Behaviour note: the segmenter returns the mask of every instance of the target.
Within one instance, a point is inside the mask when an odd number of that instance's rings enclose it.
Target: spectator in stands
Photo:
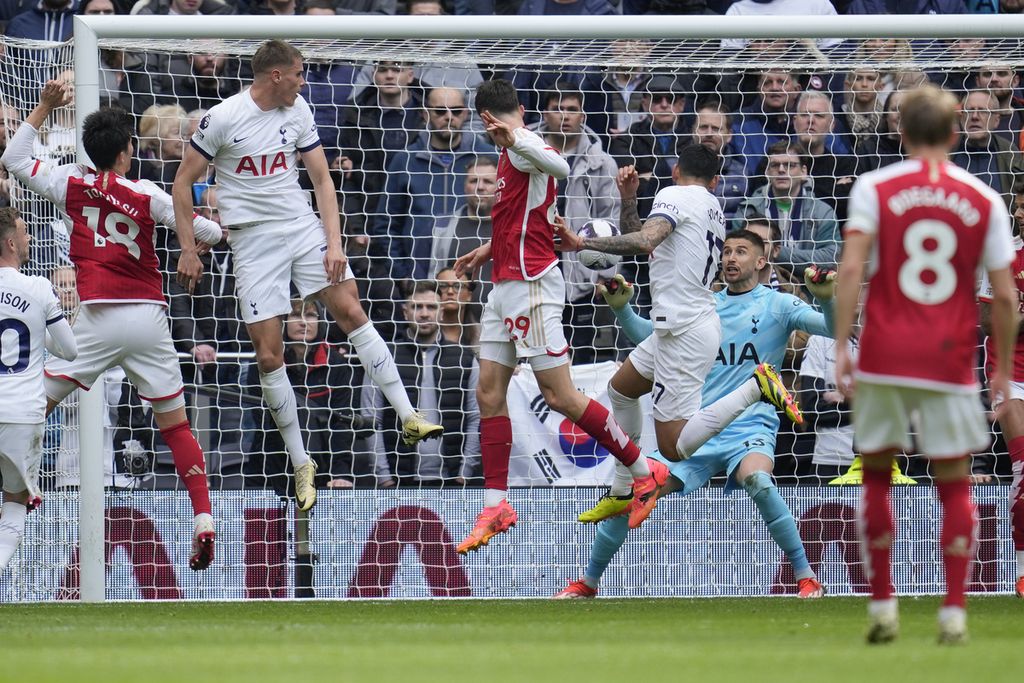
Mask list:
[[[701,144],[717,152],[722,157],[722,168],[719,181],[714,190],[722,204],[723,211],[729,220],[733,217],[748,192],[748,180],[744,168],[744,159],[736,153],[732,142],[733,138],[731,117],[717,100],[708,100],[698,107],[693,127],[692,139],[694,143]]]
[[[840,14],[964,14],[968,12],[964,0],[832,0]]]
[[[630,126],[627,132],[612,138],[608,150],[620,168],[629,165],[635,166],[640,177],[638,193],[638,214],[645,217],[649,212],[651,202],[659,190],[672,184],[671,175],[681,149],[690,142],[689,127],[684,113],[686,95],[679,80],[671,76],[660,75],[652,78],[645,84],[642,108],[648,113],[644,119]],[[594,118],[588,114],[587,123]]]
[[[263,0],[263,2],[255,3],[250,3],[249,10],[249,14],[256,15],[285,16],[293,16],[300,13],[298,9],[299,3],[295,0]]]
[[[834,208],[840,221],[845,220],[847,199],[856,175],[856,159],[848,154],[840,139],[834,135],[834,117],[831,97],[820,91],[804,91],[797,102],[797,110],[793,117],[793,130],[798,140],[808,150],[808,174],[813,181],[814,195]]]
[[[766,216],[777,222],[782,233],[781,246],[775,263],[789,271],[797,281],[802,281],[804,268],[812,264],[834,267],[840,241],[839,225],[834,211],[829,205],[813,196],[811,185],[807,181],[807,151],[798,142],[782,142],[773,144],[768,151],[767,174],[770,182],[743,202],[733,222],[733,228],[742,228],[748,217],[753,215]]]
[[[914,61],[914,53],[912,41],[905,39],[883,38],[870,38],[859,42],[851,57],[854,61],[871,62],[882,64],[887,63],[901,63],[906,64]],[[895,89],[911,89],[926,82],[926,77],[922,76],[919,82],[911,82],[914,72],[903,69],[893,69],[880,66],[878,70],[881,82],[879,86],[880,97],[884,98],[887,93]],[[849,90],[844,86],[843,90]]]
[[[790,72],[774,68],[762,72],[758,79],[758,99],[754,104],[743,108],[733,125],[734,129],[736,151],[745,161],[746,176],[753,175],[764,157],[769,146],[788,137],[790,126],[790,116],[795,107],[796,100],[800,90],[799,84]]]
[[[557,182],[556,212],[564,218],[569,228],[576,231],[592,219],[604,219],[617,223],[619,219],[620,199],[615,180],[619,169],[616,163],[603,149],[599,137],[584,123],[583,94],[569,83],[559,83],[543,99],[542,121],[535,129],[551,147],[559,151],[570,167],[569,176]],[[567,339],[574,352],[574,362],[583,363],[618,357],[622,343],[613,315],[601,296],[596,294],[594,286],[600,275],[580,266],[576,252],[563,254],[563,268],[569,305],[564,309]]]
[[[982,90],[989,89],[999,102],[1000,123],[995,135],[1008,139],[1017,149],[1021,149],[1020,138],[1024,122],[1022,118],[1021,109],[1024,104],[1024,100],[1015,94],[1020,82],[1019,74],[1008,64],[986,66],[976,72],[974,81],[976,88]]]
[[[836,10],[828,0],[738,0],[731,4],[725,12],[726,16],[767,16],[788,15],[821,16],[836,15]],[[750,41],[743,39],[722,39],[722,48],[738,50],[746,47]],[[818,39],[817,46],[821,49],[830,49],[840,44],[842,39]]]
[[[309,0],[303,3],[302,12],[302,16],[334,16],[338,14],[334,3],[330,0]]]
[[[893,164],[904,159],[906,155],[902,146],[902,139],[899,132],[900,118],[899,106],[906,92],[899,90],[891,91],[885,101],[883,115],[880,119],[878,131],[875,136],[866,140],[857,157],[857,170],[858,174]]]
[[[433,233],[432,260],[429,272],[433,276],[459,257],[470,252],[491,238],[491,211],[493,207],[496,184],[497,162],[492,156],[474,158],[466,166],[462,208],[451,216],[443,217],[435,223]],[[477,277],[489,283],[491,264],[488,260]]]
[[[57,42],[63,42],[72,36],[73,16],[77,8],[77,0],[39,0],[39,2],[31,4],[10,20],[5,29],[5,36],[16,38]]]
[[[446,14],[444,10],[443,3],[439,0],[407,0],[406,4],[407,12],[410,16],[438,16]]]
[[[349,487],[355,473],[354,452],[365,450],[360,442],[369,436],[359,410],[359,395],[363,380],[363,371],[354,353],[345,345],[331,345],[325,341],[327,326],[318,302],[305,301],[292,300],[292,309],[285,321],[284,333],[286,370],[299,406],[299,420],[309,454],[317,463],[316,486]],[[251,481],[268,484],[280,493],[294,496],[293,478],[286,475],[287,459],[283,441],[268,410],[260,408],[251,453],[245,470]],[[259,379],[256,365],[252,363],[248,379],[250,392],[258,395]],[[254,454],[263,454],[262,460]]]
[[[373,413],[376,428],[371,450],[377,457],[377,473],[382,483],[392,480],[399,485],[459,483],[478,478],[480,473],[479,414],[475,392],[479,371],[475,356],[469,347],[450,341],[439,332],[440,301],[434,282],[419,282],[414,287],[403,308],[407,323],[405,331],[394,343],[395,362],[414,406],[427,417],[444,426],[444,436],[409,447],[400,440],[400,421],[374,385],[368,384],[364,387],[363,405]]]
[[[340,169],[340,162],[335,161],[340,157],[341,135],[345,122],[346,107],[351,99],[357,72],[357,67],[351,63],[329,59],[314,59],[304,60],[306,71],[304,75],[306,84],[302,91],[303,96],[311,107],[328,160]],[[322,14],[327,15],[335,15],[335,10],[331,0],[310,0],[304,3],[303,14],[307,16]]]
[[[228,97],[239,92],[242,86],[242,75],[237,60],[229,60],[226,54],[198,53],[191,53],[186,55],[172,55],[167,61],[167,70],[168,76],[160,80],[161,93],[156,98],[162,103],[179,105],[187,111],[200,108],[209,109]]]
[[[616,14],[615,8],[606,0],[523,0],[518,13],[524,15],[571,16],[595,16]]]
[[[335,6],[339,14],[375,14],[396,15],[397,4],[396,0],[335,0]]]
[[[461,276],[456,276],[454,268],[450,266],[440,269],[435,278],[441,306],[439,321],[442,336],[450,342],[474,349],[475,354],[479,346],[480,324],[480,317],[482,310],[481,297],[478,291],[478,283],[465,273]]]
[[[174,14],[179,15],[223,15],[234,14],[234,8],[221,0],[138,0],[131,9],[131,14],[147,15],[151,14],[158,15]]]
[[[629,130],[632,125],[644,119],[646,96],[654,91],[645,86],[650,77],[643,68],[636,66],[611,66],[598,71],[592,71],[585,76],[579,88],[585,95],[584,110],[587,114],[586,124],[599,135],[606,146],[617,136]],[[628,40],[619,40],[611,42],[609,61],[617,65],[641,63],[650,51],[650,46],[646,41]],[[666,85],[663,81],[658,87],[663,91]],[[670,76],[663,79],[672,80]]]
[[[138,124],[138,153],[140,161],[140,177],[154,182],[165,191],[169,192],[181,161],[185,144],[183,134],[187,126],[185,109],[177,105],[153,105],[144,112]]]
[[[346,203],[346,227],[349,232],[361,232],[369,222],[369,216],[378,206],[387,176],[384,171],[393,154],[408,148],[417,137],[424,124],[421,101],[422,94],[409,64],[384,60],[374,66],[373,83],[358,94],[352,104],[342,113],[341,155],[349,160],[354,170],[344,186],[346,193],[353,196]]]
[[[15,134],[22,121],[22,117],[17,109],[0,100],[0,156],[6,150],[7,140]],[[10,188],[8,176],[5,168],[0,164],[0,207],[10,205]]]
[[[1012,189],[1014,178],[1024,173],[1024,160],[1009,140],[994,134],[999,129],[1000,115],[1000,105],[995,95],[990,90],[972,90],[963,98],[961,106],[961,123],[963,134],[958,147],[950,157],[954,163],[967,170],[1005,197],[1008,208],[1013,198]]]
[[[461,91],[448,88],[434,88],[427,93],[423,115],[427,128],[407,151],[395,153],[388,166],[387,183],[370,230],[370,252],[372,256],[389,257],[376,262],[375,276],[399,280],[428,278],[429,274],[434,223],[441,217],[454,214],[462,198],[467,167],[478,155],[494,154],[494,148],[481,137],[462,130],[468,116],[465,97]]]
[[[848,136],[847,145],[851,149],[859,153],[859,148],[875,135],[882,115],[883,99],[880,95],[883,84],[881,73],[873,69],[862,68],[848,72],[845,78],[844,99],[839,117]]]

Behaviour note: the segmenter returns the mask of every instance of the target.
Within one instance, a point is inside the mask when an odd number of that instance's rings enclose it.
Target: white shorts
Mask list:
[[[325,229],[315,214],[288,221],[278,221],[233,228],[228,231],[228,242],[234,254],[234,271],[236,279],[236,292],[243,321],[249,324],[288,314],[291,310],[291,293],[290,284],[294,284],[300,298],[305,298],[330,286],[323,261],[327,247]],[[350,267],[346,266],[345,281],[354,277]]]
[[[48,398],[59,402],[77,386],[88,390],[102,373],[114,366],[120,366],[143,399],[150,401],[166,401],[180,396],[183,391],[182,375],[170,332],[165,307],[155,303],[127,303],[123,304],[83,304],[73,327],[79,354],[73,362],[53,357],[45,366],[45,385]]]
[[[959,393],[871,383],[858,379],[853,410],[855,448],[861,453],[876,453],[892,448],[909,450],[915,446],[910,435],[911,429],[916,429],[916,447],[921,454],[930,458],[955,458],[985,449],[990,443],[990,432],[981,400],[976,392]]]
[[[482,313],[480,338],[482,359],[497,362],[508,367],[515,367],[519,359],[528,358],[536,371],[568,363],[568,346],[562,324],[562,316],[565,304],[565,283],[561,272],[555,266],[538,280],[528,281],[507,280],[494,284]]]
[[[707,318],[677,334],[670,330],[656,329],[629,354],[630,362],[641,376],[653,382],[652,397],[654,420],[661,422],[668,422],[689,419],[700,409],[704,382],[717,357],[721,341],[721,329],[718,315]]]
[[[0,425],[0,474],[3,480],[3,490],[10,493],[18,493],[28,490],[35,492],[37,488],[38,473],[42,452],[43,423],[33,424],[23,424],[5,423]]]
[[[1020,382],[1010,381],[1010,393],[1009,400],[1020,400],[1024,401],[1024,383]],[[992,409],[995,410],[999,408],[1003,401],[1001,396],[996,396],[993,392],[992,405]]]

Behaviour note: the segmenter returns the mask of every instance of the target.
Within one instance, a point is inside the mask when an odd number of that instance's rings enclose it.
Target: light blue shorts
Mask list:
[[[747,455],[754,453],[762,454],[774,459],[776,444],[776,431],[763,424],[753,424],[739,425],[734,424],[707,442],[689,459],[678,462],[667,461],[658,451],[650,456],[667,465],[672,475],[684,483],[683,487],[677,494],[686,495],[702,487],[713,477],[725,472],[728,476],[724,492],[729,493],[738,486],[733,477],[733,472]]]

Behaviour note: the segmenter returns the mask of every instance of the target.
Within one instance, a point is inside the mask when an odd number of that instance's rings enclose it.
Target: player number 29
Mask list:
[[[141,256],[141,250],[135,240],[140,231],[140,227],[131,217],[119,212],[109,212],[103,221],[103,228],[106,235],[101,235],[99,231],[101,209],[97,207],[83,207],[82,212],[86,219],[88,227],[94,232],[94,247],[105,247],[110,242],[123,245],[132,257],[138,260]]]
[[[950,261],[957,249],[957,235],[947,223],[935,220],[920,220],[910,225],[904,234],[903,245],[907,258],[899,270],[898,281],[900,289],[907,298],[924,305],[936,305],[947,301],[955,292],[957,284],[957,273]]]
[[[514,319],[505,317],[504,322],[510,336],[514,340],[523,340],[527,335],[530,328],[530,319],[525,316],[520,316]]]

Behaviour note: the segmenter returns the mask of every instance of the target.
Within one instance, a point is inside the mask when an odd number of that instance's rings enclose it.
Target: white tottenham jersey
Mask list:
[[[44,422],[46,400],[43,382],[44,351],[47,325],[63,320],[63,311],[50,282],[44,278],[27,276],[10,267],[1,267],[0,272],[0,423],[36,424]]]
[[[217,196],[222,223],[227,227],[243,224],[292,219],[313,214],[309,193],[300,187],[297,165],[299,153],[310,151],[321,144],[313,115],[306,101],[300,95],[293,106],[264,111],[258,107],[247,89],[214,106],[204,117],[191,140],[191,145],[215,165],[217,181]]]
[[[676,185],[661,190],[655,197],[648,219],[659,217],[668,220],[673,226],[672,232],[650,255],[649,270],[652,292],[652,321],[655,328],[679,331],[702,318],[716,315],[715,301],[709,287],[718,272],[725,235],[725,219],[718,199],[704,187],[695,185],[680,186]]]

